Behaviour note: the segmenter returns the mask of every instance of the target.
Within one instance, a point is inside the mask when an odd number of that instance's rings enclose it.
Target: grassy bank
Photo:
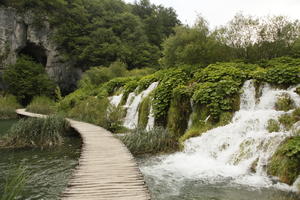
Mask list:
[[[68,131],[69,125],[67,121],[63,117],[54,115],[46,118],[33,118],[23,119],[19,121],[14,125],[12,127],[8,132],[2,139],[2,146],[7,147],[19,148],[24,147],[40,147],[40,148],[57,146],[63,144],[63,136]]]

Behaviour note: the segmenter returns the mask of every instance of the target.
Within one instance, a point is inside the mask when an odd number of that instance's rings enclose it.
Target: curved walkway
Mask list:
[[[81,136],[83,140],[83,144],[79,164],[74,173],[65,191],[62,196],[62,200],[134,200],[150,200],[150,196],[142,175],[133,157],[123,143],[117,139],[108,131],[98,126],[69,119],[67,119],[71,125]],[[45,115],[36,114],[27,112],[23,109],[18,109],[16,112],[20,115],[31,117],[45,117]]]

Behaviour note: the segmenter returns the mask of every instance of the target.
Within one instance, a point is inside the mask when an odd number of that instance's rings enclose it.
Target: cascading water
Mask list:
[[[158,82],[153,82],[148,88],[137,95],[133,92],[129,94],[127,101],[125,105],[125,108],[127,108],[127,112],[126,116],[124,120],[124,124],[123,124],[126,128],[133,129],[137,127],[138,123],[138,112],[139,106],[143,99],[149,95],[158,85]],[[152,125],[151,123],[148,128],[150,129]],[[150,115],[150,120],[152,120],[152,119]],[[150,114],[151,115],[151,111]]]
[[[263,86],[262,95],[257,101],[255,97],[255,88],[252,80],[244,83],[240,109],[235,115],[231,123],[225,126],[213,129],[205,133],[199,137],[192,138],[186,141],[184,151],[170,155],[156,158],[158,161],[151,165],[147,164],[142,165],[141,169],[143,173],[156,179],[156,180],[169,179],[169,184],[173,184],[181,180],[192,180],[215,184],[220,183],[243,185],[254,187],[269,188],[274,186],[283,189],[295,189],[295,187],[290,187],[281,183],[276,183],[266,175],[265,168],[268,161],[283,140],[293,133],[284,131],[269,133],[266,128],[268,120],[272,119],[276,119],[284,113],[283,111],[275,111],[274,106],[277,98],[283,94],[288,94],[294,101],[296,106],[300,106],[300,97],[294,92],[295,88],[290,88],[286,90],[281,90],[272,88],[267,84]],[[256,163],[256,172],[251,172],[251,166]]]
[[[108,98],[109,101],[111,105],[115,106],[116,107],[119,105],[122,99],[123,95],[123,93],[121,93],[121,94],[109,97]]]
[[[151,104],[148,118],[148,121],[146,127],[146,131],[150,131],[152,128],[153,130],[153,128],[155,124],[155,120],[153,112],[153,108]]]

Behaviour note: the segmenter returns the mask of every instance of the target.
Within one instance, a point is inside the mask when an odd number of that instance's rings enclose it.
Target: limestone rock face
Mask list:
[[[49,76],[57,83],[58,83],[62,90],[66,92],[75,89],[76,83],[79,79],[82,73],[80,69],[73,67],[73,63],[70,61],[64,61],[57,49],[57,47],[54,42],[50,38],[52,31],[48,23],[45,22],[42,26],[37,26],[34,22],[32,15],[29,13],[21,14],[12,8],[0,8],[0,71],[11,64],[15,64],[18,55],[23,54],[29,55],[39,62],[44,65]]]

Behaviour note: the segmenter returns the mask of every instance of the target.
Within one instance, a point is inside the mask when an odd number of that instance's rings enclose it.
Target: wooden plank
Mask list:
[[[83,143],[81,151],[81,156],[79,160],[79,164],[74,171],[74,172],[65,191],[61,196],[61,200],[151,200],[150,195],[141,173],[133,157],[123,143],[116,138],[108,131],[98,126],[91,124],[70,119],[67,119],[72,127],[81,135]],[[30,117],[47,117],[44,115],[26,112],[25,109],[17,109],[17,114]]]

